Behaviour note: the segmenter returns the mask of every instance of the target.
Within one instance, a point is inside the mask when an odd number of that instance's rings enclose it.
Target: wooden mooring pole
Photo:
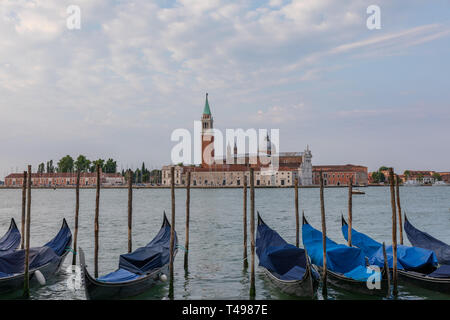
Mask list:
[[[400,198],[400,189],[399,187],[400,183],[400,179],[398,175],[396,175],[396,190],[397,202],[398,216],[399,230],[400,244],[403,245],[403,231],[402,212]]]
[[[77,245],[78,226],[79,212],[79,207],[80,177],[80,170],[77,170],[76,189],[76,194],[75,215],[75,224],[73,248],[73,254],[72,265],[74,266],[76,265]]]
[[[170,242],[170,246],[169,251],[170,249],[169,271],[170,275],[169,292],[169,299],[173,299],[174,297],[174,291],[173,293],[174,287],[173,283],[174,271],[174,265],[173,267],[174,259],[174,254],[173,256],[174,251],[175,229],[175,176],[174,168],[172,165],[171,170],[171,225]]]
[[[389,168],[390,190],[391,196],[392,218],[392,237],[393,259],[393,296],[397,296],[398,292],[397,275],[397,231],[396,210],[395,187],[395,178],[393,168]]]
[[[190,190],[191,176],[191,172],[189,171],[187,172],[186,181],[186,223],[185,232],[186,236],[185,243],[185,247],[184,264],[184,268],[187,269],[188,267],[188,263],[189,243],[189,233],[190,213]]]
[[[352,245],[352,189],[353,177],[350,177],[348,184],[348,246],[351,247]]]
[[[98,278],[98,262],[99,240],[99,214],[100,192],[101,178],[100,171],[101,169],[99,164],[97,164],[96,171],[97,172],[96,195],[95,213],[94,230],[95,243],[94,252],[94,272],[95,278]]]
[[[25,233],[26,213],[26,201],[27,193],[26,195],[27,189],[27,171],[24,171],[23,174],[22,196],[22,212],[21,231],[21,237],[22,235],[21,242],[21,249],[24,249],[25,237]]]
[[[326,246],[326,221],[325,214],[324,193],[324,184],[322,171],[320,171],[320,198],[321,214],[322,230],[322,234],[323,256],[323,272],[322,276],[323,284],[323,288],[322,292],[324,296],[327,296],[327,267]]]
[[[255,204],[254,181],[254,168],[250,168],[250,222],[251,244],[251,266],[250,289],[250,298],[253,299],[255,298]]]
[[[24,278],[24,290],[23,294],[24,298],[29,299],[29,259],[30,237],[31,212],[31,186],[32,182],[31,175],[31,165],[28,165],[27,187],[27,191],[26,222],[26,234],[25,255]]]
[[[128,169],[128,252],[131,253],[132,251],[132,207],[133,198],[132,177],[132,171]]]
[[[300,227],[299,216],[299,206],[298,187],[298,178],[295,178],[295,189],[294,187],[295,195],[295,209],[296,227],[296,246],[299,247],[299,231]]]
[[[243,247],[243,254],[244,268],[247,269],[248,267],[247,245],[247,228],[248,230],[247,223],[247,177],[248,176],[244,175],[243,182]]]

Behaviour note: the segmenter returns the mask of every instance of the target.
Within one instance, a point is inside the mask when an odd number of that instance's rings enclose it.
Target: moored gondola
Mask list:
[[[9,228],[5,234],[1,239],[0,237],[0,255],[6,254],[12,252],[17,249],[20,243],[21,239],[20,231],[19,231],[15,222],[14,218],[11,218],[11,220]]]
[[[79,248],[80,264],[87,299],[98,300],[121,299],[132,297],[144,293],[158,283],[166,281],[169,273],[170,247],[170,236],[171,226],[164,213],[162,227],[154,239],[144,247],[139,248],[131,253],[121,255],[119,261],[119,268],[115,271],[97,279],[91,276],[88,271],[83,250]],[[175,241],[173,257],[177,254],[177,236],[175,231]]]
[[[423,288],[443,293],[450,293],[450,266],[446,265],[438,266],[438,261],[433,251],[422,248],[399,245],[397,247],[397,257],[398,273],[400,281],[422,287]],[[368,258],[371,264],[380,265],[380,254],[379,252],[381,244],[364,234],[355,230],[352,227],[352,243],[363,250]],[[348,225],[342,216],[342,233],[347,240]],[[387,249],[388,253],[388,262],[391,269],[393,263],[392,246]]]
[[[355,293],[373,296],[386,296],[389,290],[388,283],[388,273],[383,266],[379,271],[368,266],[363,253],[361,249],[347,246],[342,244],[338,244],[327,237],[326,242],[327,266],[327,283],[335,287]],[[310,257],[312,262],[321,275],[322,273],[323,250],[322,241],[322,233],[311,226],[303,216],[302,236],[304,245]]]
[[[435,253],[439,263],[442,265],[450,265],[450,245],[439,240],[435,238],[427,233],[420,230],[414,227],[410,222],[406,215],[405,216],[404,229],[406,233],[409,240],[413,246],[431,250]]]
[[[42,280],[37,279],[36,273],[38,272],[47,280],[59,271],[69,251],[72,239],[72,235],[65,219],[63,219],[62,227],[54,238],[42,247],[30,248],[29,255],[29,269],[30,285],[38,284]],[[24,272],[25,250],[21,249],[0,256],[0,294],[10,293],[19,290],[23,289],[24,281]]]
[[[258,223],[256,241],[256,251],[259,261],[259,265],[262,269],[267,277],[274,286],[284,293],[301,297],[313,298],[316,294],[320,277],[316,271],[312,269],[309,259],[304,249],[295,246],[287,243],[276,231],[267,226],[258,213]]]

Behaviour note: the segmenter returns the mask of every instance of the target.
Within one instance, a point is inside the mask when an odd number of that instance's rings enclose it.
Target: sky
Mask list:
[[[55,163],[63,156],[85,154],[89,159],[110,158],[117,160],[119,168],[138,167],[144,160],[147,168],[156,168],[169,163],[171,150],[176,143],[170,140],[171,132],[179,127],[193,131],[193,120],[200,120],[207,91],[215,128],[276,128],[280,130],[280,151],[302,151],[309,145],[313,155],[313,164],[363,164],[372,171],[383,165],[394,167],[396,171],[425,169],[450,172],[450,61],[450,5],[449,1],[313,0],[224,1],[220,0],[133,1],[91,0],[1,0],[0,5],[0,180],[10,172],[23,171],[29,163],[36,169],[38,164],[53,159]],[[367,7],[374,4],[380,6],[381,28],[370,30],[366,26]],[[81,14],[81,29],[67,28],[67,7],[77,4]]]

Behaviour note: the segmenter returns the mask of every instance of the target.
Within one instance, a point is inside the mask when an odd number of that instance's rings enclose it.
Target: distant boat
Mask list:
[[[366,193],[365,192],[358,189],[353,189],[352,191],[352,195],[353,194],[361,195]]]
[[[433,186],[447,186],[447,184],[443,181],[435,181],[437,182],[433,183]]]

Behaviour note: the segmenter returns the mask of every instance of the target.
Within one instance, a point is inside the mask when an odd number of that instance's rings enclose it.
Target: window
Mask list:
[[[204,184],[207,185],[208,184],[208,180],[204,180]]]
[[[194,186],[198,185],[197,184],[196,180],[194,180],[193,183]]]
[[[240,184],[240,180],[237,180],[237,184],[239,187]]]
[[[285,185],[285,180],[283,178],[281,181],[281,185]]]
[[[257,184],[259,187],[260,184],[260,180],[257,180]]]
[[[222,185],[226,185],[226,180],[225,179],[222,181]]]

